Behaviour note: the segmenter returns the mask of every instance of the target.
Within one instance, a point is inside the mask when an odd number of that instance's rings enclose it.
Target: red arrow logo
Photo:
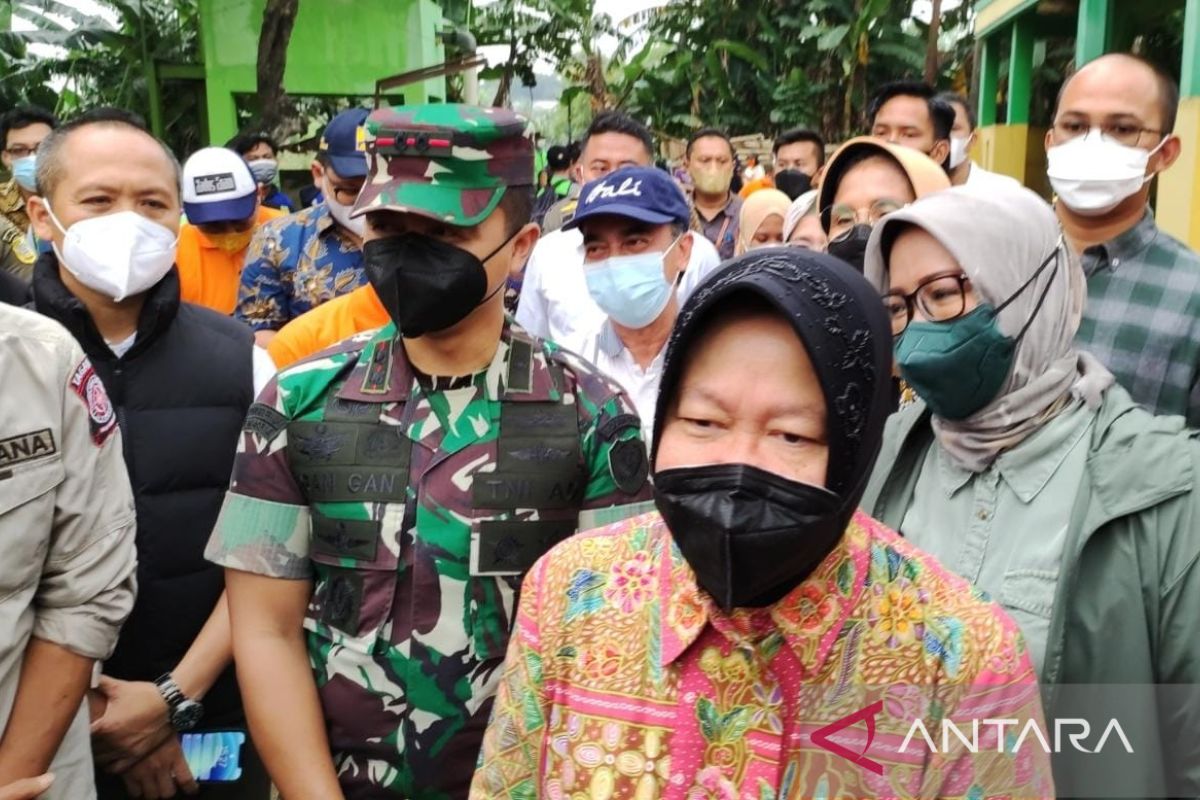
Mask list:
[[[860,710],[839,719],[813,732],[811,737],[814,744],[880,776],[885,773],[882,765],[866,756],[875,735],[875,718],[882,710],[884,701],[880,700]],[[867,731],[867,741],[862,753],[856,753],[828,738],[832,735],[865,719]]]

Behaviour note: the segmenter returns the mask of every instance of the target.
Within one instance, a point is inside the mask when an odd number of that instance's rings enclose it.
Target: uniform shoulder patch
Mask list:
[[[255,402],[249,409],[243,425],[243,430],[256,435],[269,443],[287,426],[287,416],[270,406],[263,403]]]
[[[619,489],[627,494],[635,494],[643,488],[649,475],[649,464],[645,446],[640,437],[614,442],[609,452],[609,465],[613,478]]]
[[[37,254],[30,245],[24,233],[14,226],[7,226],[0,237],[19,261],[24,264],[32,264],[36,259]]]
[[[108,397],[102,382],[88,359],[84,358],[74,370],[68,385],[80,398],[84,403],[88,412],[91,437],[96,446],[102,446],[117,427],[117,420],[115,410]]]
[[[597,430],[597,435],[601,441],[612,441],[621,433],[630,428],[640,429],[641,423],[637,415],[625,413],[613,416],[602,423]]]

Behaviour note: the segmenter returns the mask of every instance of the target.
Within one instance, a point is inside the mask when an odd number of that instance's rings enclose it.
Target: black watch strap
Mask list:
[[[168,672],[161,676],[155,681],[155,685],[171,711],[187,700],[185,696],[176,684],[171,673]]]

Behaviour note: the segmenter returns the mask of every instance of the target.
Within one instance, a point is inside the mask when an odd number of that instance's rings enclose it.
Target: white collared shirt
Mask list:
[[[594,364],[602,374],[618,383],[630,397],[640,417],[644,442],[650,444],[659,387],[661,381],[666,345],[666,341],[653,361],[644,369],[638,364],[624,344],[608,319],[604,318],[602,322],[590,332],[579,335],[564,342],[564,346]]]
[[[972,161],[965,185],[984,190],[1000,187],[1017,187],[1021,186],[1020,182],[1010,176],[986,170]]]
[[[568,348],[582,338],[595,335],[607,318],[588,293],[583,267],[582,235],[577,229],[556,231],[542,236],[531,254],[525,270],[520,299],[515,317],[517,322],[533,335],[556,342]],[[691,258],[677,289],[677,297],[681,306],[703,279],[721,263],[716,248],[705,238],[689,231],[692,241]],[[589,359],[588,353],[579,353]]]

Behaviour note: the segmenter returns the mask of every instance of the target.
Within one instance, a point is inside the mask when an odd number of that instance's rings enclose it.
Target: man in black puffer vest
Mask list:
[[[124,439],[124,453],[136,501],[139,596],[91,700],[99,798],[166,797],[198,788],[183,757],[179,733],[246,728],[231,662],[231,645],[222,571],[202,558],[230,477],[239,431],[254,394],[253,336],[248,327],[207,309],[180,302],[179,278],[172,262],[181,214],[178,161],[134,117],[109,110],[81,117],[48,136],[38,155],[39,195],[29,202],[33,229],[55,249],[37,260],[33,283],[33,308],[63,324],[81,344],[110,398]],[[205,785],[201,796],[265,800],[269,788],[248,745],[241,754],[247,771],[237,783]]]

